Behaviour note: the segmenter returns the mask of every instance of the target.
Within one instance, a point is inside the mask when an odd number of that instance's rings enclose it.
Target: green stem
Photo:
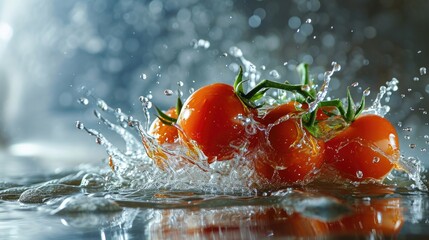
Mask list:
[[[263,80],[258,84],[250,91],[246,94],[244,96],[245,98],[250,99],[260,91],[267,88],[272,88],[284,90],[289,91],[296,92],[303,96],[305,98],[310,101],[314,101],[315,100],[313,96],[308,92],[302,89],[303,85],[299,84],[294,84],[280,83],[268,80]]]

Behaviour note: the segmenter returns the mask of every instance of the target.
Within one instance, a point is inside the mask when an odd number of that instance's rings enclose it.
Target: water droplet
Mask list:
[[[108,106],[105,101],[101,100],[98,100],[97,103],[97,105],[101,110],[106,111],[108,108]]]
[[[356,177],[360,179],[363,177],[363,172],[359,170],[356,172]]]
[[[191,47],[192,45],[194,49],[201,48],[208,49],[210,46],[210,42],[206,40],[202,39],[193,39],[191,42]]]
[[[225,52],[221,55],[224,57],[227,57],[228,55],[229,54]]]
[[[302,87],[301,85],[301,90],[302,90],[307,92],[311,90],[311,87],[308,85],[303,85]]]
[[[429,141],[424,142],[429,145]]]
[[[412,149],[414,149],[416,146],[416,144],[412,143],[408,145],[410,146],[409,147]]]
[[[87,98],[81,97],[83,98],[79,98],[78,102],[84,105],[88,105],[89,104],[89,100]]]
[[[408,139],[412,138],[408,135],[404,135],[404,139],[410,140]]]
[[[400,120],[397,124],[398,127],[402,127],[402,122]]]
[[[427,71],[426,67],[421,67],[419,70],[421,75],[424,75],[428,72]]]
[[[180,88],[181,87],[185,84],[181,81],[178,81],[177,84]]]
[[[341,65],[334,61],[333,63],[332,61],[331,65],[333,66],[333,69],[331,69],[335,72],[336,71],[340,71],[341,69]]]
[[[429,135],[424,135],[425,140],[426,139],[429,139]]]
[[[310,18],[306,20],[305,23],[311,23],[312,21]]]
[[[265,65],[261,65],[260,69],[261,67],[261,70],[266,70],[266,66]]]
[[[403,131],[411,132],[413,129],[412,127],[405,127],[407,128],[403,128]]]
[[[419,54],[423,52],[420,50],[417,51],[418,55]]]
[[[407,91],[410,92],[413,90],[410,88],[408,88]]]
[[[152,103],[147,97],[141,96],[140,95],[139,99],[142,104],[143,107],[149,109],[152,107]]]
[[[351,84],[352,87],[356,87],[359,86],[359,82],[355,82]]]
[[[139,77],[141,78],[139,79],[146,80],[147,79],[147,75],[143,73],[142,74],[141,73]]]
[[[428,150],[425,148],[421,148],[421,152],[426,152]]]
[[[76,121],[76,128],[82,130],[80,129],[84,129],[84,124],[82,122],[78,121]]]
[[[370,89],[368,88],[363,91],[364,96],[369,96],[370,94]]]
[[[283,65],[283,66],[287,66],[288,64],[288,62],[284,62]]]
[[[269,75],[276,79],[280,79],[280,73],[279,75],[278,71],[274,70],[271,70],[269,73]]]
[[[241,49],[237,48],[239,47],[234,46],[230,48],[229,51],[232,56],[240,58],[241,57],[243,57],[243,53],[242,53]]]
[[[413,80],[415,81],[419,81],[420,80],[419,77],[414,77]]]
[[[169,96],[173,95],[174,92],[172,91],[173,90],[168,89],[164,90],[164,95]]]
[[[101,137],[96,137],[95,142],[96,140],[96,143],[101,145],[103,142]]]
[[[196,91],[195,90],[194,88],[190,88],[189,91],[190,95],[191,94]]]
[[[378,163],[380,161],[380,157],[376,157],[378,156],[374,157],[372,162],[374,163]]]
[[[96,118],[100,119],[101,117],[101,113],[99,111],[95,110],[94,109],[93,114],[94,114]]]

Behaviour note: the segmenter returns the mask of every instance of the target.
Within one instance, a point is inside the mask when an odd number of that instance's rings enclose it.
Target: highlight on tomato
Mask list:
[[[382,180],[395,166],[398,161],[400,156],[398,136],[394,126],[386,119],[377,115],[362,115],[352,122],[350,126],[341,131],[334,137],[326,142],[326,161],[328,165],[336,169],[342,177],[356,181],[360,181],[372,179],[377,180]]]
[[[265,178],[269,183],[283,185],[288,184],[301,183],[312,179],[320,169],[323,163],[324,159],[323,155],[324,151],[324,142],[315,138],[303,127],[302,118],[303,111],[297,108],[298,103],[293,101],[288,103],[277,106],[272,109],[262,118],[261,122],[265,127],[265,132],[267,147],[264,149],[266,153],[255,160],[255,170],[258,175]]]

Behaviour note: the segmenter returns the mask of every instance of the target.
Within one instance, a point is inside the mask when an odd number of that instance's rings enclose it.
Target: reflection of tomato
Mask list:
[[[261,212],[257,212],[250,220],[254,222],[254,226],[250,228],[254,232],[258,234],[255,236],[268,236],[272,235],[272,237],[277,238],[287,237],[302,238],[314,237],[319,236],[323,236],[329,232],[328,225],[324,222],[320,220],[305,217],[298,213],[287,213],[284,209],[278,208],[269,208]]]
[[[339,220],[328,224],[331,234],[342,235],[364,235],[375,234],[385,236],[391,236],[399,233],[403,224],[403,217],[399,199],[373,199],[368,205],[362,204],[354,206],[354,213],[350,215],[346,216]]]
[[[169,143],[171,144],[175,142],[178,138],[178,131],[176,127],[172,126],[162,123],[160,119],[156,118],[152,123],[148,132],[148,133],[154,137],[155,137],[159,144]],[[176,108],[170,108],[165,114],[173,118],[177,118],[177,112]]]
[[[183,137],[185,141],[189,138],[195,141],[202,151],[208,158],[209,163],[218,160],[225,160],[232,159],[235,153],[239,152],[239,147],[243,144],[246,138],[244,124],[236,117],[240,114],[246,116],[250,113],[236,95],[232,86],[221,83],[208,85],[196,91],[188,98],[184,104],[181,112],[178,117],[177,123],[183,131],[186,137],[179,133],[179,137]]]
[[[275,107],[266,114],[261,121],[267,128],[267,138],[269,147],[266,151],[266,155],[258,159],[255,164],[256,171],[259,175],[265,177],[269,182],[284,184],[289,184],[308,179],[320,168],[323,162],[324,143],[318,140],[305,130],[302,125],[301,119],[295,107],[295,102],[292,102]]]
[[[298,213],[289,213],[283,209],[274,207],[264,208],[252,206],[240,207],[231,207],[206,210],[202,209],[196,211],[179,209],[171,210],[163,210],[158,218],[154,218],[150,224],[149,232],[152,237],[158,239],[174,239],[178,236],[183,239],[265,239],[269,237],[276,239],[281,239],[285,237],[306,238],[320,236],[325,236],[329,231],[327,223],[316,219],[307,218]]]
[[[352,124],[326,143],[326,162],[337,170],[341,176],[357,181],[369,179],[382,179],[391,171],[399,157],[399,148],[398,137],[395,129],[389,121],[377,115],[364,115],[357,118]]]

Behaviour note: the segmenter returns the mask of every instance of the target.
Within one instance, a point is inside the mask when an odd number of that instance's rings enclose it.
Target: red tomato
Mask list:
[[[309,180],[321,168],[323,161],[324,143],[318,140],[303,128],[300,116],[299,117],[294,102],[290,102],[276,107],[271,110],[263,117],[262,122],[267,128],[267,133],[268,147],[264,156],[255,161],[256,172],[261,176],[266,178],[270,183],[287,184],[292,184],[298,181]],[[289,114],[290,118],[279,122],[280,118],[284,117]]]
[[[148,132],[151,135],[156,138],[159,144],[169,143],[170,144],[174,143],[178,138],[178,131],[176,127],[169,125],[164,124],[159,118],[156,118],[152,123]],[[166,112],[164,113],[169,116],[173,118],[177,118],[177,112],[175,107],[171,108]]]
[[[339,174],[344,177],[356,181],[361,181],[371,179],[382,180],[392,169],[400,156],[398,138],[397,132],[390,122],[386,119],[376,115],[364,115],[359,117],[348,127],[340,132],[330,140],[326,142],[326,162],[338,170]]]
[[[216,161],[227,160],[232,159],[234,155],[239,151],[239,147],[246,141],[246,137],[245,128],[243,122],[236,117],[239,115],[247,116],[251,113],[244,105],[236,95],[232,86],[221,83],[216,83],[201,88],[193,93],[186,101],[178,117],[177,123],[183,131],[184,137],[180,132],[179,135],[183,140],[191,139],[195,141],[199,147],[208,158],[209,163]]]

